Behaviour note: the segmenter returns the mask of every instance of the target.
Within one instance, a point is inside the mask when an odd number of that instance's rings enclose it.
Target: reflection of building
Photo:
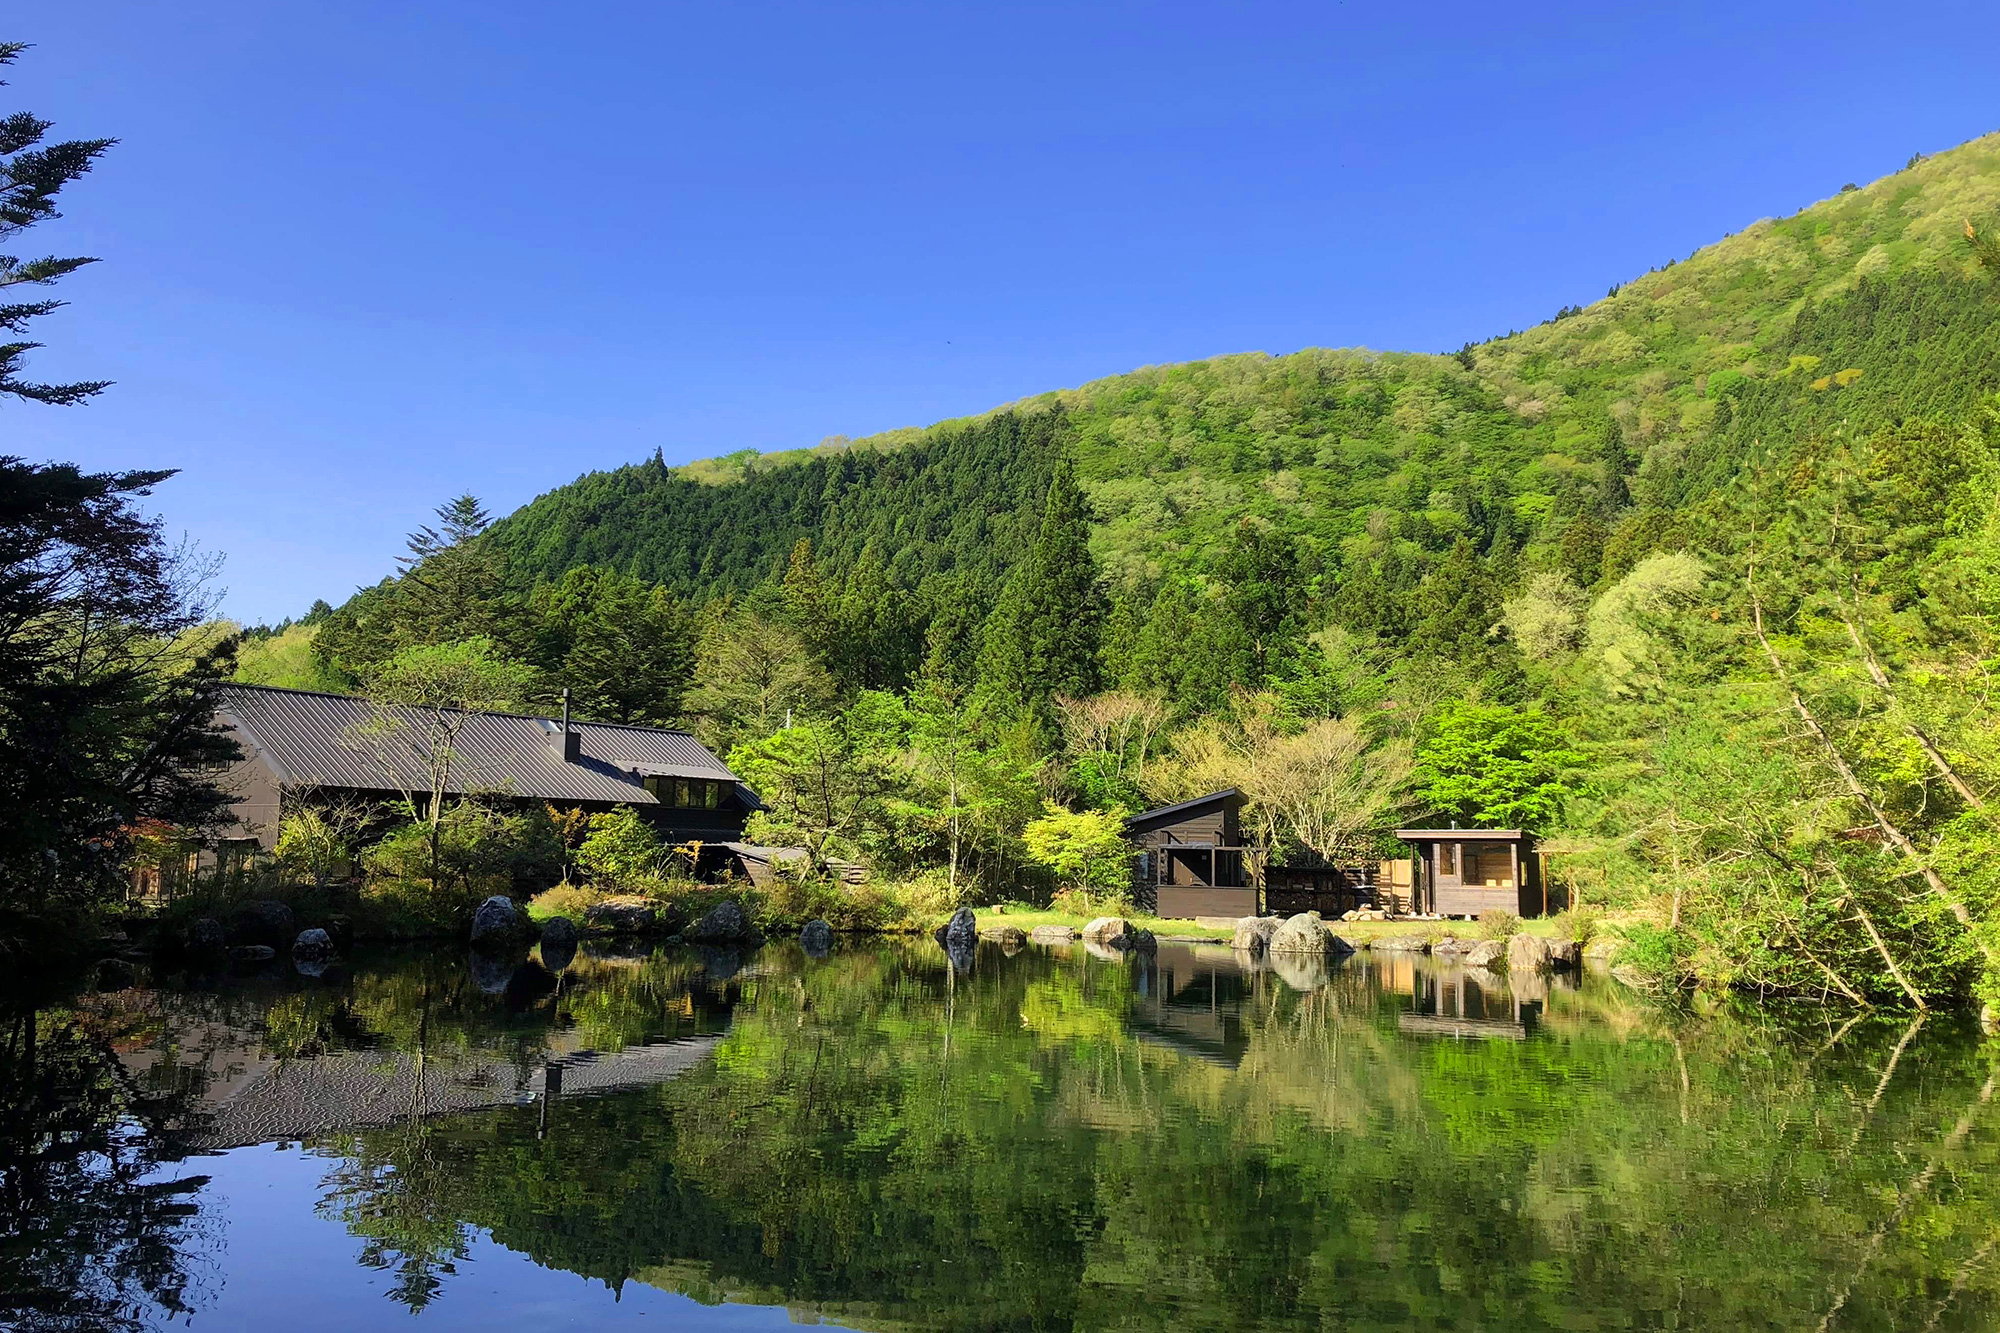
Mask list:
[[[1549,905],[1532,834],[1516,829],[1398,829],[1395,835],[1415,847],[1417,864],[1412,886],[1419,911],[1442,916],[1475,916],[1487,910],[1504,910],[1525,917],[1545,915]]]
[[[1505,979],[1483,969],[1423,967],[1412,967],[1409,978],[1412,1009],[1398,1014],[1398,1030],[1415,1035],[1524,1039],[1539,1021],[1543,1002],[1516,994]]]
[[[1154,959],[1144,992],[1129,1017],[1136,1036],[1201,1060],[1233,1068],[1238,1065],[1249,1048],[1249,1034],[1244,1019],[1244,1006],[1259,984],[1259,974],[1247,972],[1232,951],[1224,947],[1163,944]]]

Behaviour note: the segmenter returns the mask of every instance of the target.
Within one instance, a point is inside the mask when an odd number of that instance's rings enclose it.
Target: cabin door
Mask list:
[[[1446,892],[1462,889],[1465,881],[1464,852],[1463,845],[1458,843],[1437,843],[1434,861],[1434,880],[1431,910],[1438,911],[1437,904]]]

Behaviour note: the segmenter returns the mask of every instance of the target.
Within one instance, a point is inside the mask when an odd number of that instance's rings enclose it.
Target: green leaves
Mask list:
[[[1461,701],[1441,707],[1432,717],[1428,736],[1418,745],[1411,781],[1416,797],[1432,811],[1475,827],[1519,827],[1540,831],[1555,825],[1570,797],[1579,789],[1586,755],[1573,745],[1558,726],[1538,710]]]

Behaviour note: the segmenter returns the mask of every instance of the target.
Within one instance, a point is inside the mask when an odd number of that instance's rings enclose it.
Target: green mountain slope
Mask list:
[[[1142,591],[1167,574],[1201,574],[1245,517],[1297,535],[1336,583],[1395,547],[1420,568],[1465,536],[1491,555],[1496,543],[1545,564],[1568,539],[1568,564],[1589,578],[1594,557],[1612,574],[1670,535],[1685,506],[1727,478],[1753,438],[1956,409],[2000,385],[2000,313],[1972,279],[1963,224],[2000,212],[2000,135],[1995,133],[1779,220],[1767,220],[1622,286],[1597,304],[1450,356],[1311,349],[1285,356],[1251,354],[1145,369],[1025,400],[984,416],[801,452],[740,454],[675,470],[654,462],[585,476],[532,502],[494,530],[524,585],[584,563],[609,564],[695,597],[745,589],[768,578],[802,536],[835,568],[855,562],[872,541],[905,587],[956,571],[990,586],[1011,561],[1053,458],[1068,447],[1100,521],[1092,542],[1115,585]]]

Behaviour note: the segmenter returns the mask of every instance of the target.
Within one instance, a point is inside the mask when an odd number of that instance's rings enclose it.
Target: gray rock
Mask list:
[[[493,895],[482,902],[475,912],[469,940],[476,948],[500,948],[514,945],[532,937],[534,932],[532,923],[506,895]]]
[[[573,936],[567,939],[550,939],[545,937],[538,946],[542,967],[552,974],[564,971],[574,960],[579,950],[579,941]]]
[[[603,900],[588,907],[583,914],[583,927],[593,933],[630,934],[650,934],[672,930],[671,919],[663,915],[656,904],[644,898],[620,897]]]
[[[234,963],[260,963],[272,960],[276,955],[276,949],[265,945],[240,945],[229,948],[229,958]]]
[[[1283,923],[1280,918],[1272,916],[1240,918],[1236,923],[1231,942],[1233,948],[1257,956],[1267,951],[1272,937]]]
[[[1006,925],[986,929],[979,932],[980,937],[996,941],[1004,948],[1011,946],[1016,949],[1028,943],[1028,935],[1018,927]]]
[[[483,994],[496,995],[504,993],[516,967],[516,961],[512,954],[474,949],[470,956],[469,970],[474,983]]]
[[[552,944],[574,946],[579,942],[579,932],[575,923],[565,916],[554,916],[543,923],[540,935],[541,942],[545,946]]]
[[[1343,957],[1357,952],[1357,945],[1345,937],[1329,931],[1327,937],[1328,953]]]
[[[1096,943],[1108,948],[1121,949],[1129,947],[1124,941],[1134,928],[1129,921],[1122,918],[1106,916],[1093,919],[1082,929],[1081,938],[1087,943]]]
[[[1583,949],[1583,959],[1586,964],[1610,965],[1623,947],[1624,941],[1619,935],[1601,934],[1593,937]]]
[[[258,900],[241,904],[229,917],[225,927],[228,943],[232,945],[263,945],[275,949],[288,946],[298,933],[295,917],[289,905],[273,900]]]
[[[1325,955],[1329,950],[1329,933],[1318,912],[1308,912],[1295,915],[1284,921],[1270,937],[1267,947],[1271,954],[1310,954]]]
[[[1448,936],[1432,944],[1431,951],[1433,955],[1446,960],[1454,960],[1461,956],[1470,952],[1476,941],[1459,939]]]
[[[333,954],[332,939],[324,929],[313,928],[301,932],[293,942],[291,950],[294,959],[324,960]]]
[[[1571,939],[1558,939],[1549,942],[1551,963],[1557,971],[1576,971],[1581,965],[1583,951],[1581,942]]]
[[[1381,952],[1405,952],[1424,953],[1429,951],[1430,946],[1428,940],[1423,936],[1410,934],[1380,936],[1371,940],[1369,946],[1372,951]]]
[[[960,907],[938,933],[944,948],[951,954],[968,953],[975,948],[979,933],[976,914],[970,907]]]
[[[1506,945],[1500,940],[1485,940],[1475,944],[1467,951],[1462,960],[1466,966],[1487,969],[1499,964],[1504,964],[1506,957]]]
[[[1126,935],[1127,947],[1132,951],[1149,955],[1157,953],[1157,939],[1152,931],[1140,928],[1134,928]]]
[[[1308,992],[1324,986],[1330,978],[1331,968],[1328,957],[1324,952],[1272,951],[1267,958],[1270,970],[1295,991]]]
[[[1059,925],[1042,925],[1034,928],[1030,933],[1029,937],[1033,942],[1045,944],[1058,943],[1068,944],[1077,938],[1077,931],[1070,927]]]
[[[799,939],[802,947],[810,956],[823,956],[829,952],[834,942],[834,933],[831,924],[822,919],[814,919],[806,924],[801,930]]]
[[[1579,966],[1582,954],[1580,945],[1575,940],[1550,940],[1524,933],[1517,933],[1508,940],[1508,967],[1511,972],[1541,972],[1573,970]]]
[[[740,904],[734,900],[726,900],[713,908],[685,933],[691,942],[713,944],[744,943],[758,939],[758,933]]]
[[[190,955],[213,957],[223,955],[228,949],[227,933],[221,923],[210,917],[196,918],[188,927],[184,940],[185,951]]]

